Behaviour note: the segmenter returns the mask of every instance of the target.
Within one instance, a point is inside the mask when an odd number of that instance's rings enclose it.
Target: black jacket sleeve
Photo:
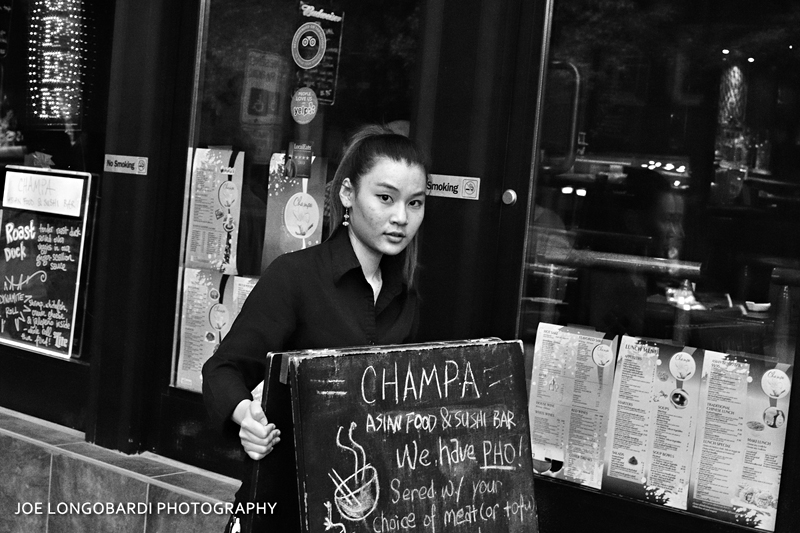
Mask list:
[[[291,270],[280,256],[270,266],[262,276],[245,302],[240,313],[215,353],[203,366],[203,399],[214,425],[223,430],[231,425],[231,416],[235,408],[242,400],[252,399],[251,390],[264,379],[267,352],[283,351],[296,326],[297,315],[291,280]]]

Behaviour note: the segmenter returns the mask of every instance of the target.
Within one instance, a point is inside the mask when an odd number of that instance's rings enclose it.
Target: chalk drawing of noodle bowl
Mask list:
[[[342,444],[341,437],[343,426],[338,429],[336,442],[338,447],[353,454],[354,461],[352,473],[343,478],[335,469],[331,469],[329,476],[334,484],[334,502],[342,517],[351,521],[359,521],[364,519],[376,509],[380,490],[378,475],[374,467],[366,462],[366,457],[363,447],[353,440],[353,431],[356,427],[356,423],[351,423],[348,433],[350,445]]]

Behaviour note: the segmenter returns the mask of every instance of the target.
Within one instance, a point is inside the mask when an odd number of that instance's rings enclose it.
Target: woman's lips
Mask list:
[[[385,234],[388,239],[389,240],[394,243],[398,243],[402,242],[405,237],[405,234],[400,232],[388,232],[390,233],[385,233]]]

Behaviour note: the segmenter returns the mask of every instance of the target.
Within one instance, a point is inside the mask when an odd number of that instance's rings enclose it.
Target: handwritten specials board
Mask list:
[[[529,532],[537,530],[526,394],[521,343],[485,340],[357,349],[289,357],[289,365],[302,527],[305,532],[333,530],[343,533],[408,531],[447,532]]]
[[[5,173],[0,234],[2,287],[0,294],[0,343],[62,358],[72,358],[75,341],[78,299],[86,238],[91,174],[9,166]]]

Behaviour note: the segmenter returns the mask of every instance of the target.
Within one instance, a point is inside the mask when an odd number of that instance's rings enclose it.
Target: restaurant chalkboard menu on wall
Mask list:
[[[312,355],[289,357],[289,365],[302,525],[305,532],[337,531],[341,533],[418,531],[433,532],[531,532],[537,530],[526,394],[521,343],[490,340],[340,350]]]
[[[48,355],[65,358],[72,358],[76,339],[77,309],[86,239],[91,174],[75,172],[8,166],[5,173],[0,234],[2,287],[0,294],[0,343]]]

